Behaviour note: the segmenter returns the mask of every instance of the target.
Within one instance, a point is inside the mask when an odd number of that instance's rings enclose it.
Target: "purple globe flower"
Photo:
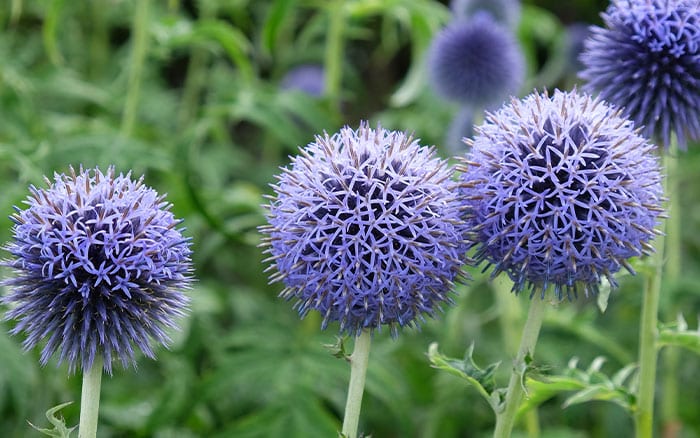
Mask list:
[[[282,89],[289,90],[296,90],[301,91],[313,97],[322,97],[325,85],[325,72],[322,66],[311,64],[304,64],[293,68],[286,73],[282,79],[280,85]]]
[[[498,22],[509,28],[515,28],[520,20],[520,1],[516,0],[451,0],[450,7],[454,15],[458,19],[469,19],[481,12],[488,12]]]
[[[23,348],[30,349],[45,341],[40,360],[44,365],[58,349],[60,362],[67,361],[72,373],[79,366],[85,371],[91,368],[96,356],[102,356],[105,370],[111,373],[113,359],[119,359],[124,367],[135,363],[134,346],[153,359],[152,340],[165,345],[169,340],[164,328],[175,327],[174,318],[185,314],[189,300],[181,291],[191,284],[190,242],[177,227],[180,223],[169,210],[171,206],[152,189],[143,184],[143,178],[133,182],[129,174],[116,176],[111,166],[104,175],[99,169],[85,170],[81,168],[77,175],[71,167],[69,175],[55,174],[53,183],[47,178],[48,189],[31,186],[25,210],[18,209],[12,216],[14,240],[5,247],[14,257],[1,263],[14,269],[16,276],[2,281],[12,289],[1,301],[11,307],[5,318],[18,320],[12,334],[27,333]]]
[[[581,58],[586,68],[579,76],[588,81],[587,89],[598,91],[602,98],[624,109],[625,114],[643,128],[644,135],[657,138],[668,148],[670,141],[671,133],[675,133],[680,147],[685,150],[687,139],[698,140],[700,136],[700,11],[698,0],[614,0],[602,16],[607,28],[592,27],[592,35],[585,43],[585,51]]]
[[[424,148],[406,134],[378,128],[373,130],[364,122],[357,131],[346,127],[332,136],[316,137],[278,178],[269,207],[269,225],[261,227],[273,266],[278,272],[270,277],[274,281],[283,280],[286,286],[280,296],[297,301],[295,305],[302,317],[315,308],[323,317],[323,329],[329,322],[340,321],[340,332],[358,334],[365,328],[372,329],[387,325],[395,336],[398,326],[413,326],[426,315],[433,316],[442,303],[451,301],[449,295],[454,282],[464,280],[466,275],[461,269],[467,247],[467,229],[460,217],[460,205],[456,198],[456,182],[451,180],[453,169],[433,156],[433,148]]]
[[[483,107],[493,104],[499,105],[508,95],[518,91],[524,76],[524,58],[514,37],[506,28],[498,24],[489,14],[481,13],[469,20],[457,20],[437,34],[432,43],[428,56],[428,67],[432,85],[436,92],[445,99],[464,104]]]
[[[505,271],[514,282],[513,291],[518,293],[528,286],[532,295],[540,290],[542,298],[551,284],[558,299],[576,297],[580,289],[587,295],[595,295],[604,276],[616,288],[614,273],[624,267],[633,273],[627,258],[648,254],[653,250],[650,243],[661,212],[662,191],[659,166],[650,143],[636,132],[633,124],[605,102],[583,94],[555,91],[553,96],[533,94],[520,101],[515,100],[491,115],[477,128],[471,151],[466,157],[460,192],[477,242],[476,261],[494,265],[493,276]]]

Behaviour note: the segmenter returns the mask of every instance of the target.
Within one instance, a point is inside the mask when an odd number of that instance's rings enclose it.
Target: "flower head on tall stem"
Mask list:
[[[479,107],[498,105],[509,95],[516,92],[522,83],[525,71],[524,58],[516,40],[509,30],[495,21],[491,15],[482,12],[470,19],[459,19],[450,24],[435,36],[428,55],[428,68],[432,86],[439,95],[448,100]]]
[[[591,37],[585,41],[585,50],[581,58],[586,68],[579,75],[588,82],[586,86],[588,90],[599,92],[602,98],[623,109],[624,113],[636,123],[647,137],[658,139],[667,149],[670,144],[671,134],[675,132],[680,147],[685,149],[687,141],[700,139],[700,3],[695,0],[614,0],[602,16],[606,27],[593,27]]]
[[[464,161],[461,194],[477,242],[476,261],[494,265],[493,276],[505,271],[514,282],[513,290],[517,293],[529,286],[532,295],[539,291],[543,297],[551,284],[558,299],[576,297],[580,289],[587,295],[596,294],[604,276],[615,287],[613,274],[623,267],[633,272],[627,258],[649,254],[652,250],[650,243],[661,212],[662,192],[659,164],[652,152],[653,146],[635,130],[633,123],[603,101],[575,92],[567,93],[556,90],[553,96],[535,93],[521,100],[515,100],[487,117],[486,122],[477,128],[471,151]]]
[[[177,227],[181,222],[169,211],[172,206],[153,190],[143,184],[143,177],[135,182],[128,173],[116,175],[113,166],[105,173],[97,169],[81,169],[76,173],[72,167],[69,174],[55,174],[53,182],[46,178],[47,188],[30,187],[31,194],[26,200],[27,209],[17,208],[12,216],[14,240],[6,246],[12,257],[2,263],[15,271],[15,276],[1,282],[10,288],[10,293],[1,300],[11,308],[5,318],[18,320],[12,334],[25,333],[24,347],[28,350],[45,341],[40,362],[44,364],[58,351],[59,362],[67,361],[72,372],[79,367],[84,371],[89,370],[98,355],[103,360],[104,369],[111,373],[113,359],[118,359],[124,367],[135,363],[135,346],[148,357],[154,357],[152,341],[165,345],[170,340],[165,329],[175,327],[175,318],[185,314],[189,299],[181,292],[192,283],[189,241]]]
[[[268,225],[261,228],[274,271],[271,280],[282,280],[286,286],[280,296],[294,300],[301,317],[313,309],[323,315],[323,328],[331,321],[340,321],[340,331],[358,336],[363,329],[373,330],[387,324],[394,335],[399,326],[414,326],[427,315],[433,316],[442,303],[449,303],[452,284],[465,278],[461,268],[468,245],[466,241],[467,229],[462,219],[451,167],[434,156],[433,148],[421,147],[417,141],[403,133],[370,127],[363,122],[357,131],[346,126],[334,135],[319,136],[305,148],[279,176],[269,206]]]

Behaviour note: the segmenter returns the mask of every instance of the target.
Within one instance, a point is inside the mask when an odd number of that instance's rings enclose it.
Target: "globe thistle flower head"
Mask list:
[[[164,329],[176,326],[174,319],[185,314],[189,299],[181,292],[191,284],[191,270],[189,240],[183,236],[167,202],[152,189],[143,184],[143,178],[133,182],[129,174],[116,175],[113,166],[104,174],[98,168],[85,170],[81,167],[77,175],[72,167],[69,175],[55,174],[53,182],[46,178],[48,188],[31,187],[24,211],[18,207],[12,216],[14,240],[5,247],[13,257],[2,264],[15,270],[15,276],[1,282],[11,290],[2,300],[10,309],[5,318],[18,321],[11,333],[25,333],[24,348],[30,349],[44,342],[40,360],[44,365],[56,351],[60,362],[67,361],[72,373],[78,367],[85,371],[90,369],[96,357],[102,355],[105,370],[111,374],[113,360],[118,359],[124,367],[135,363],[135,346],[148,357],[154,358],[152,340],[163,345],[170,341]]]
[[[457,20],[450,24],[436,35],[429,50],[428,59],[428,68],[432,86],[437,93],[444,98],[461,104],[484,107],[499,103],[510,94],[517,92],[524,77],[524,58],[514,37],[506,28],[498,24],[489,14],[479,13],[470,20]]]
[[[470,19],[481,12],[489,13],[495,21],[509,28],[515,28],[520,20],[520,16],[521,6],[519,0],[451,0],[450,7],[454,15],[458,19]]]
[[[516,294],[529,286],[531,298],[538,291],[543,297],[551,285],[557,299],[576,297],[581,290],[587,295],[596,295],[602,279],[606,278],[614,288],[617,284],[613,276],[622,266],[634,273],[627,259],[654,251],[649,243],[655,234],[654,228],[662,214],[662,193],[659,166],[650,143],[636,131],[633,124],[605,102],[583,94],[555,91],[554,95],[533,94],[520,101],[516,100],[488,116],[486,121],[477,128],[471,151],[465,158],[460,191],[477,246],[474,260],[494,265],[493,276],[505,271],[514,282],[513,290]]]
[[[625,114],[643,128],[644,135],[658,139],[668,149],[672,132],[676,134],[680,148],[685,149],[687,141],[700,139],[700,6],[697,0],[614,0],[603,15],[606,28],[593,27],[591,37],[585,41],[585,50],[581,58],[585,68],[579,75],[588,81],[586,89],[599,92],[602,98],[624,109]]]
[[[279,176],[269,206],[268,225],[261,227],[272,265],[267,269],[278,271],[270,277],[272,281],[282,280],[286,286],[280,296],[294,301],[302,318],[311,310],[317,310],[323,317],[322,329],[335,320],[340,323],[340,331],[355,335],[365,329],[373,330],[387,324],[393,336],[401,326],[415,326],[427,316],[433,316],[443,303],[450,303],[452,283],[466,279],[461,269],[467,248],[465,223],[460,217],[460,205],[455,196],[457,183],[451,180],[453,169],[434,157],[433,148],[424,148],[406,134],[368,126],[363,122],[357,130],[346,127],[333,135],[319,136],[305,148]]]
[[[303,64],[293,68],[286,73],[282,79],[280,85],[282,89],[289,90],[297,90],[305,93],[313,97],[319,97],[323,95],[325,83],[325,73],[322,66],[313,64]]]

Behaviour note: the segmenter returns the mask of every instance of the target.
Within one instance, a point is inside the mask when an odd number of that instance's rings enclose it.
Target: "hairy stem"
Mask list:
[[[362,399],[364,390],[365,380],[371,342],[371,333],[367,330],[363,330],[361,334],[356,338],[353,352],[349,359],[351,366],[351,372],[348,392],[342,430],[343,435],[348,438],[357,438],[357,433]]]
[[[503,409],[496,413],[496,424],[494,434],[494,438],[505,438],[510,437],[514,425],[516,414],[524,393],[524,375],[526,368],[526,357],[533,355],[542,323],[546,304],[545,300],[536,297],[531,300],[527,318],[523,330],[520,344],[508,386],[504,403]]]
[[[83,377],[81,399],[79,426],[79,438],[96,438],[101,383],[103,368],[103,360],[101,356],[97,355],[91,368],[83,373]]]

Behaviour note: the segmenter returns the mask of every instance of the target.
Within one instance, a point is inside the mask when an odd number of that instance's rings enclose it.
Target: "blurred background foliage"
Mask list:
[[[300,321],[290,305],[276,297],[281,285],[267,285],[256,227],[265,221],[261,204],[279,166],[317,134],[368,119],[385,127],[411,131],[426,144],[436,144],[445,158],[455,151],[445,146],[448,127],[458,108],[435,97],[427,85],[423,56],[434,34],[451,19],[448,5],[432,0],[142,0],[5,0],[0,10],[0,176],[0,242],[9,240],[12,205],[21,205],[29,184],[43,184],[41,176],[66,171],[71,164],[132,171],[168,197],[193,239],[197,284],[191,292],[192,310],[169,350],[159,350],[157,362],[141,358],[137,371],[119,369],[103,380],[100,437],[308,437],[337,436],[350,367],[333,355],[334,327],[321,333],[317,314]],[[525,297],[510,296],[502,285],[490,283],[475,269],[473,282],[455,293],[455,305],[420,331],[406,330],[394,341],[386,330],[375,334],[360,428],[376,437],[489,437],[494,422],[489,408],[474,390],[452,375],[432,369],[427,359],[428,344],[438,341],[441,352],[459,358],[473,341],[475,363],[503,362],[495,377],[504,385],[518,340]],[[608,359],[594,364],[610,375],[635,360],[640,306],[640,279],[627,275],[602,314],[593,300],[566,301],[548,313],[535,360],[544,373],[560,371],[577,362],[583,370],[600,355]],[[62,411],[69,425],[77,424],[80,377],[68,375],[66,366],[39,367],[37,351],[21,352],[20,339],[7,336],[8,322],[1,323],[0,344],[0,437],[22,437],[34,434],[26,421],[45,427],[44,411],[64,401],[76,401]],[[525,1],[517,34],[527,60],[528,78],[521,92],[548,87],[570,88],[577,83],[576,34],[586,23],[599,23],[605,0]],[[674,322],[681,311],[694,329],[700,309],[700,232],[699,148],[693,144],[681,160],[683,272],[681,283],[664,285],[662,322]],[[541,437],[629,436],[633,421],[618,405],[601,401],[563,406],[570,393],[543,400],[538,412]],[[684,437],[700,435],[698,355],[680,350],[671,369],[661,362],[658,387],[666,377],[679,385],[677,402]]]

